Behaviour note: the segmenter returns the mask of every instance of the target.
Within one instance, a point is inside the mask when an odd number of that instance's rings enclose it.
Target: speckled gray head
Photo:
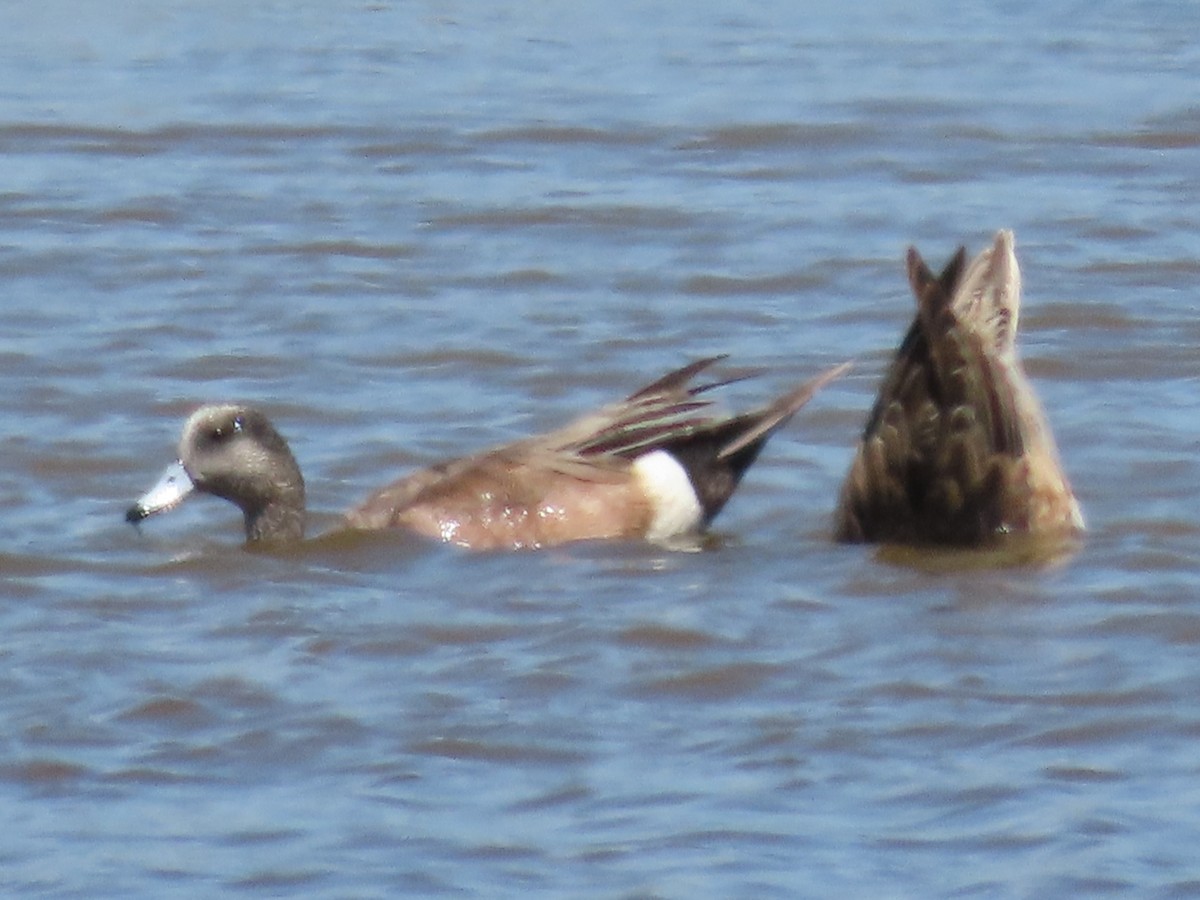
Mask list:
[[[153,514],[172,509],[194,491],[213,495],[233,502],[244,512],[247,540],[299,540],[304,534],[304,481],[286,442],[259,410],[235,404],[202,406],[186,420],[179,446],[177,461],[169,466],[157,483],[126,512],[126,520],[135,524]]]

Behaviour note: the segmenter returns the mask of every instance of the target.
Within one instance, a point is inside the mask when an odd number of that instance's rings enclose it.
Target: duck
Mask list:
[[[834,528],[836,538],[844,542],[983,547],[1009,536],[1070,538],[1085,531],[1084,516],[1063,468],[1048,420],[1019,358],[1016,342],[1021,297],[1021,280],[1012,230],[1000,230],[991,244],[969,263],[963,246],[936,276],[913,246],[907,252],[907,275],[918,309],[884,376],[839,493]]]
[[[694,379],[725,356],[712,356],[691,362],[642,387],[623,400],[583,416],[558,429],[418,470],[376,491],[344,515],[337,530],[374,531],[400,529],[473,550],[536,549],[585,539],[640,539],[663,543],[703,532],[723,508],[770,437],[849,364],[831,368],[757,410],[736,415],[720,414],[706,393],[738,379],[695,384]],[[134,524],[175,507],[193,493],[209,494],[230,501],[242,510],[247,545],[261,546],[301,541],[306,533],[305,480],[287,442],[262,410],[238,402],[200,406],[185,422],[176,458],[152,488],[127,509],[126,520]]]

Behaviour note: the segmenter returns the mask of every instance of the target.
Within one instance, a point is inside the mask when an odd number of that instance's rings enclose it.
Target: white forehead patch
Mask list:
[[[697,531],[703,519],[703,510],[685,469],[672,455],[661,449],[640,456],[632,463],[632,469],[651,505],[653,513],[651,523],[645,537],[652,541],[660,541]]]

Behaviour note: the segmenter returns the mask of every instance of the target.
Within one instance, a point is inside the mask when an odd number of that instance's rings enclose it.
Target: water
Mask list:
[[[8,897],[517,895],[667,897],[1192,895],[1200,890],[1198,551],[1200,173],[1200,7],[1154,2],[1057,9],[1045,4],[870,3],[853,10],[766,1],[734,7],[540,4],[26,4],[9,11],[0,44],[0,270],[3,274],[0,669],[0,883]],[[717,351],[765,374],[726,390],[732,406],[747,407],[845,358],[857,365],[774,440],[700,554],[609,544],[522,555],[468,554],[395,535],[319,540],[280,556],[244,552],[236,509],[203,499],[134,532],[120,514],[168,460],[184,416],[202,400],[249,399],[269,410],[302,461],[318,526],[408,468],[555,425],[690,359]],[[1058,566],[993,569],[889,558],[827,539],[836,491],[884,365],[912,310],[901,262],[911,242],[937,267],[962,243],[977,252],[1001,226],[1015,229],[1025,285],[1021,346],[1091,526],[1081,551]]]

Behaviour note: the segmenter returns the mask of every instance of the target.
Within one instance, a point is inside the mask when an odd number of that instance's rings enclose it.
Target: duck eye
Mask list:
[[[236,435],[241,433],[245,430],[246,424],[244,418],[239,415],[226,422],[211,426],[205,435],[207,442],[214,444],[222,444],[227,442]]]
[[[229,424],[224,424],[213,426],[209,432],[208,437],[211,442],[219,444],[224,443],[231,439],[236,434],[242,431],[243,423],[238,419]]]

